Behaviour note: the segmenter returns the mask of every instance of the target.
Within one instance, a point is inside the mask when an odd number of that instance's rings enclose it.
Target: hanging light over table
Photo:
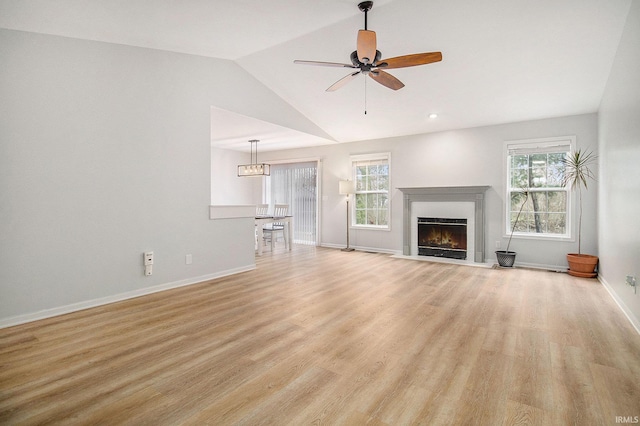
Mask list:
[[[265,163],[258,163],[257,152],[257,143],[260,141],[255,139],[253,140],[248,140],[251,145],[251,164],[238,165],[238,169],[237,173],[238,177],[259,176],[270,176],[270,165]],[[254,145],[255,147],[255,162],[254,159]]]

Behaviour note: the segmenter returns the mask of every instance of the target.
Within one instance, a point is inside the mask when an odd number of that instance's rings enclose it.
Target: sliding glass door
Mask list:
[[[274,204],[289,204],[289,212],[293,217],[293,241],[297,244],[315,245],[317,241],[318,182],[318,169],[316,161],[281,164],[271,164],[271,175],[266,179],[265,196],[265,202],[269,204],[272,212]]]

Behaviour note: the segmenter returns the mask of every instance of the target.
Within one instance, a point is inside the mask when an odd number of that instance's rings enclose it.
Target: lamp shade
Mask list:
[[[342,180],[340,181],[339,182],[339,194],[342,195],[348,195],[354,193],[354,186],[352,181],[346,180]]]

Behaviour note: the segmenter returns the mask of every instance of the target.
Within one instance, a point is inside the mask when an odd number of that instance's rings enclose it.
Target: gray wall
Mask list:
[[[600,277],[640,331],[640,290],[635,295],[633,289],[625,284],[625,275],[635,275],[640,284],[640,170],[638,166],[640,162],[640,1],[633,1],[601,105],[599,116],[599,159],[601,171],[599,182],[599,191],[600,195],[598,212],[600,257]]]
[[[299,130],[314,132],[314,125],[233,62],[147,49],[0,29],[0,327],[162,288],[254,267],[252,220],[228,223],[208,220],[208,211],[211,198],[210,108],[215,106]],[[143,277],[142,253],[147,250],[155,251],[154,275]],[[193,255],[193,264],[185,265],[185,254]]]
[[[503,214],[505,194],[504,179],[505,170],[503,146],[505,141],[574,135],[578,146],[597,150],[597,114],[582,115],[395,138],[283,151],[264,152],[260,155],[263,161],[318,157],[322,159],[321,244],[328,246],[344,246],[346,238],[344,197],[338,194],[338,180],[350,178],[350,155],[378,152],[391,152],[392,222],[390,231],[351,229],[351,245],[358,248],[397,253],[402,253],[402,195],[397,187],[488,185],[492,187],[487,193],[486,216],[486,255],[488,260],[495,259],[496,242],[501,241],[502,249],[506,248],[507,237],[504,232]],[[557,269],[567,268],[566,253],[577,251],[577,242],[546,241],[538,239],[518,239],[514,237],[510,249],[518,252],[517,264]],[[597,254],[596,210],[597,188],[593,187],[584,197],[582,251]]]

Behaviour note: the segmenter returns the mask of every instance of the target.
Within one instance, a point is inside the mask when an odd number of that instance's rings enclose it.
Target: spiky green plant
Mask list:
[[[595,180],[595,176],[590,167],[596,161],[597,157],[592,151],[583,152],[581,148],[570,154],[562,160],[565,170],[564,176],[562,182],[563,187],[569,185],[572,190],[577,190],[579,199],[578,241],[578,254],[581,254],[581,238],[582,216],[582,188],[588,190],[588,180]]]

